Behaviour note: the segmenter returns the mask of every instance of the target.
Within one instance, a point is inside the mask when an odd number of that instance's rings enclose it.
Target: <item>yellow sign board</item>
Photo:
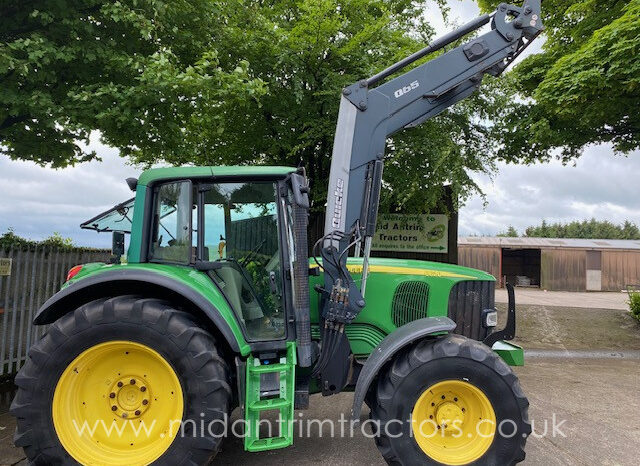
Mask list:
[[[11,275],[12,258],[0,258],[0,276],[7,276]]]
[[[448,216],[440,214],[419,214],[415,215],[399,214],[379,214],[376,232],[373,238],[372,250],[382,251],[423,252],[447,254],[448,250]]]

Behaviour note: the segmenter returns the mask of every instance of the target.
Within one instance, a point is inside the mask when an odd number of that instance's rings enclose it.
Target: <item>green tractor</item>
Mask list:
[[[510,366],[523,364],[522,349],[507,342],[515,334],[515,304],[511,287],[506,328],[496,331],[495,279],[484,272],[447,264],[369,257],[379,201],[385,140],[391,133],[423,122],[474,92],[486,72],[497,76],[541,31],[540,0],[529,0],[521,7],[501,5],[494,15],[486,15],[384,71],[343,90],[331,168],[324,235],[312,248],[307,242],[309,187],[303,169],[280,167],[187,167],[150,169],[128,183],[136,197],[81,225],[85,228],[113,232],[115,261],[79,265],[70,270],[64,287],[41,307],[33,323],[50,326],[42,339],[30,349],[28,359],[15,380],[18,390],[10,411],[17,418],[16,445],[23,448],[31,464],[207,464],[218,452],[234,408],[240,409],[244,425],[244,446],[249,453],[288,447],[293,443],[294,409],[307,409],[312,394],[330,395],[353,391],[352,417],[359,421],[367,404],[381,454],[389,464],[514,464],[524,459],[524,446],[531,429],[527,415],[528,402]],[[490,31],[382,84],[378,83],[416,60],[491,22]],[[270,411],[278,415],[280,429],[265,436],[260,420]],[[124,259],[124,233],[130,233],[128,252]]]

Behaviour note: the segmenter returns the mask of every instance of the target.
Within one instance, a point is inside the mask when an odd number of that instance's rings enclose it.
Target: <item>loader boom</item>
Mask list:
[[[327,200],[325,227],[321,253],[326,274],[324,291],[326,296],[323,317],[335,318],[337,323],[349,323],[363,307],[369,257],[372,237],[375,231],[382,178],[386,138],[403,129],[417,126],[469,96],[478,89],[485,74],[496,76],[503,72],[543,29],[541,19],[541,0],[525,0],[522,7],[502,3],[493,14],[482,16],[368,79],[364,79],[343,89],[333,149]],[[430,60],[395,78],[376,86],[386,78],[423,57],[442,49],[491,22],[491,30]],[[356,288],[345,266],[349,246],[355,246],[357,256],[364,247],[362,283],[360,289]],[[337,307],[331,297],[332,293],[341,304]]]

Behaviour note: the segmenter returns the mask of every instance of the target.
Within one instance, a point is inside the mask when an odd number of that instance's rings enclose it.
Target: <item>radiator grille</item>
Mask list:
[[[429,288],[428,284],[418,281],[404,281],[397,287],[393,297],[392,308],[392,315],[394,324],[399,327],[415,320],[423,318],[428,316],[427,308]]]
[[[488,329],[484,328],[481,321],[483,309],[495,309],[495,282],[491,281],[464,281],[456,284],[452,289],[449,300],[448,313],[449,317],[458,324],[454,332],[476,340],[482,340],[488,335]]]

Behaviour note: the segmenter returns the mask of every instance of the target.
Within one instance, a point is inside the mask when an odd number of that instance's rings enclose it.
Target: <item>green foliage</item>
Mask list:
[[[497,119],[496,134],[504,142],[498,155],[508,161],[530,161],[551,159],[555,149],[561,148],[561,157],[566,161],[579,155],[585,146],[592,143],[611,143],[617,152],[626,153],[640,147],[640,114],[638,107],[640,96],[640,0],[546,0],[542,5],[546,39],[543,53],[528,57],[515,69],[510,78],[512,102]],[[493,9],[499,0],[477,0],[483,10]]]
[[[528,227],[525,231],[525,236],[530,237],[561,238],[604,239],[619,239],[636,240],[640,239],[640,229],[632,222],[626,221],[621,225],[617,225],[607,221],[599,221],[593,218],[590,220],[569,222],[565,224],[559,223],[548,224],[544,219],[540,225]]]
[[[22,237],[15,234],[12,228],[9,228],[4,234],[0,235],[0,249],[8,249],[12,248],[16,249],[31,250],[37,247],[44,247],[49,249],[70,250],[96,250],[92,248],[82,248],[74,245],[72,239],[63,237],[60,233],[54,232],[53,234],[41,241],[30,240]]]
[[[0,236],[0,249],[8,249],[12,247],[20,248],[24,249],[34,247],[36,244],[36,242],[28,240],[19,236],[14,233],[13,229],[9,228],[7,232]]]
[[[223,70],[214,45],[218,31],[225,27],[219,15],[221,8],[233,7],[232,2],[218,2],[211,0],[35,0],[24,2],[0,0],[0,151],[15,159],[25,159],[58,167],[95,158],[94,153],[83,150],[78,141],[88,141],[91,130],[100,130],[104,142],[119,148],[124,156],[135,154],[155,154],[159,156],[183,150],[183,136],[191,135],[190,144],[195,144],[197,134],[205,128],[213,133],[221,131],[220,116],[226,109],[238,107],[263,92],[262,82],[248,77],[246,63],[238,59]]]
[[[517,237],[519,236],[518,232],[514,227],[510,225],[507,230],[508,231],[502,232],[497,234],[498,237]]]
[[[52,235],[40,242],[40,245],[47,247],[63,249],[69,249],[74,247],[73,240],[69,237],[65,238],[61,236],[59,232],[54,232]]]
[[[629,303],[631,315],[640,322],[640,291],[629,290]]]
[[[137,152],[134,161],[150,164],[161,158],[172,164],[272,164],[305,166],[312,181],[312,195],[315,210],[323,210],[326,197],[326,187],[341,88],[377,72],[401,58],[423,47],[434,34],[424,11],[434,10],[425,0],[274,0],[268,2],[248,1],[225,10],[225,27],[218,28],[216,45],[221,68],[230,70],[238,63],[247,63],[247,75],[264,83],[266,93],[259,98],[247,100],[244,106],[228,106],[214,112],[225,123],[214,132],[206,118],[201,120],[201,131],[188,132],[181,140],[180,150]],[[385,169],[383,208],[422,211],[436,205],[442,197],[442,185],[446,182],[452,183],[454,196],[463,198],[478,188],[467,171],[486,171],[494,168],[489,156],[491,143],[485,117],[499,102],[491,97],[478,96],[423,126],[400,134],[392,139]],[[439,7],[444,8],[445,1],[437,1]]]

